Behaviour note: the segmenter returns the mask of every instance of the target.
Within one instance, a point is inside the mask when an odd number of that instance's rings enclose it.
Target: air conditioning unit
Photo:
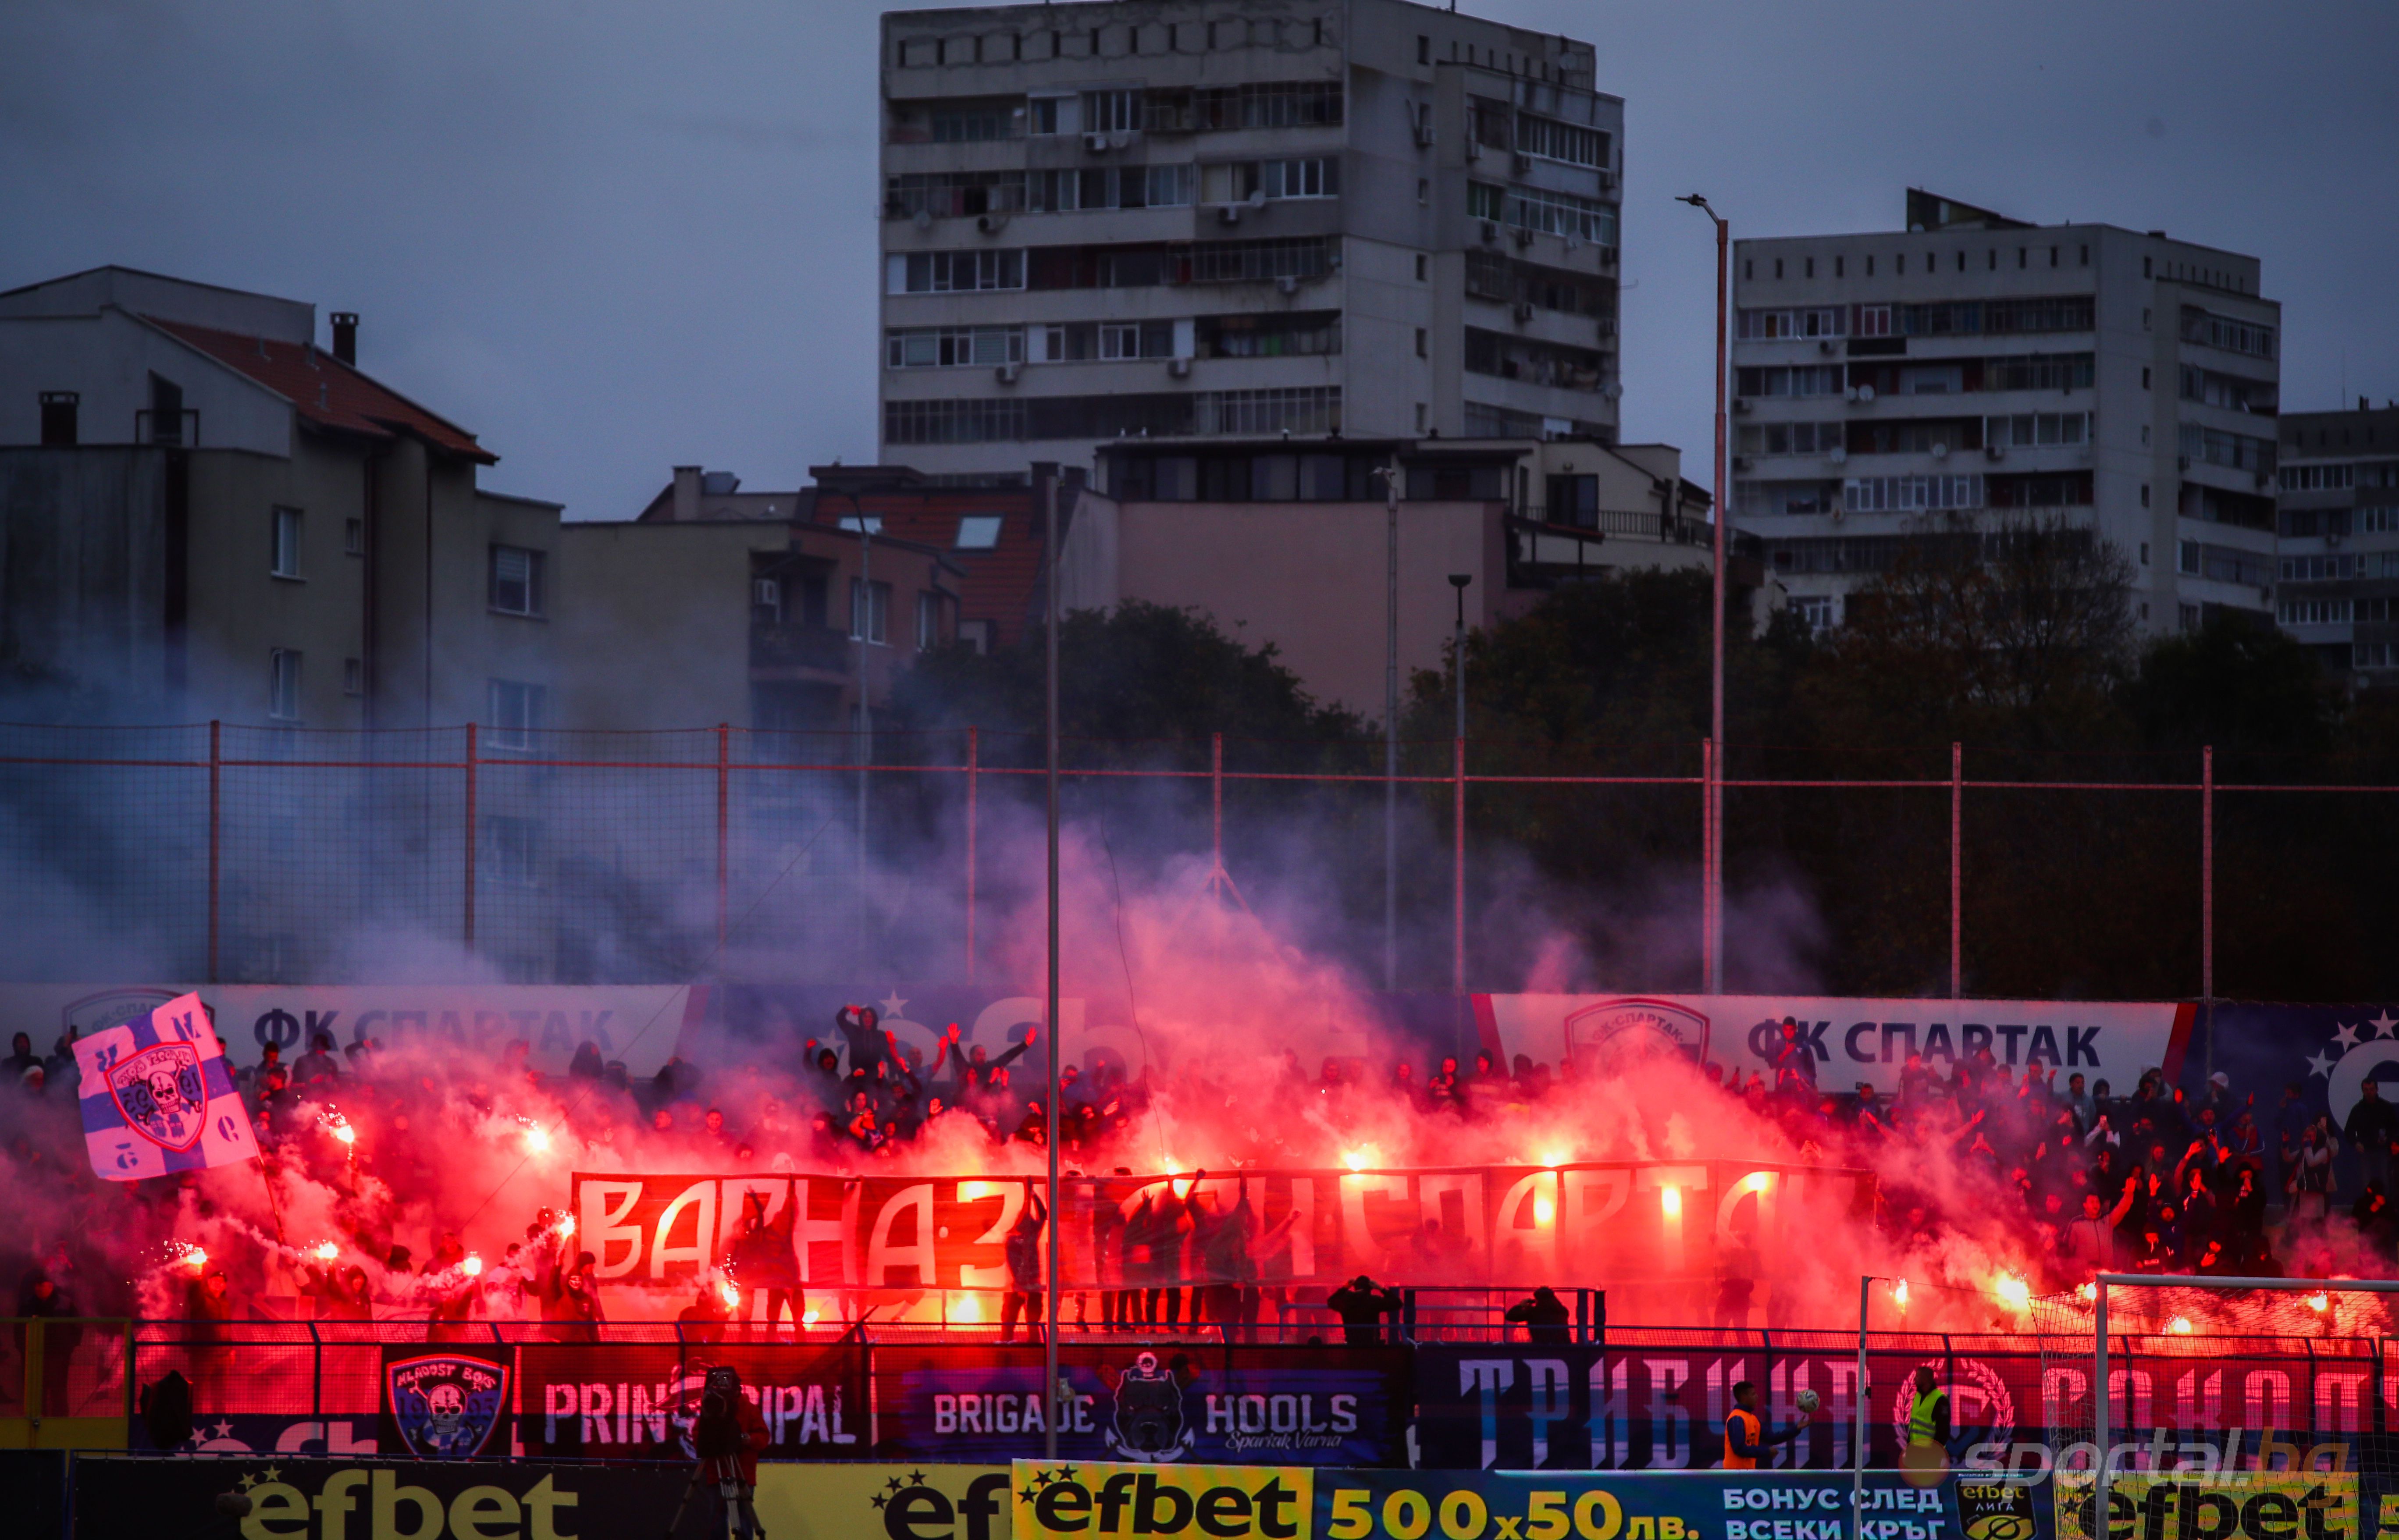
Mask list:
[[[1845,446],[1837,446],[1828,452],[1828,460],[1835,465],[1845,465],[1849,456]]]
[[[1611,171],[1603,169],[1598,172],[1599,186],[1604,192],[1616,190],[1617,182],[1616,175]]]
[[[2256,474],[2254,483],[2257,488],[2262,491],[2272,485],[2274,480],[2273,473],[2261,471]]]
[[[1013,385],[1020,377],[1022,365],[1014,363],[1008,363],[996,366],[995,376],[998,383],[1005,385]]]
[[[2176,462],[2178,471],[2187,472],[2190,467],[2190,457],[2187,454],[2179,454]]]
[[[1987,459],[1996,462],[2003,460],[2006,454],[2006,447],[2002,444],[1995,442],[1986,446],[1985,452]]]
[[[1465,157],[1470,161],[1482,159],[1484,146],[1470,133],[1465,142]]]
[[[983,235],[996,235],[1005,229],[1008,222],[1005,217],[990,214],[984,214],[977,217],[977,230]]]
[[[1511,169],[1517,174],[1526,174],[1531,169],[1531,157],[1520,150],[1511,154]]]
[[[1616,246],[1602,247],[1600,253],[1600,263],[1603,267],[1614,267],[1618,264],[1620,253]]]
[[[1280,277],[1275,280],[1280,292],[1286,295],[1295,294],[1300,282],[1296,277],[1287,275]]]
[[[753,579],[753,604],[763,608],[779,609],[782,600],[781,586],[778,580],[771,578]]]
[[[1482,222],[1480,234],[1482,241],[1487,245],[1496,244],[1498,236],[1498,225],[1488,220]]]
[[[1105,154],[1110,147],[1110,136],[1104,132],[1089,132],[1084,135],[1084,144],[1087,151],[1095,154]]]
[[[1526,227],[1516,227],[1512,233],[1515,243],[1520,249],[1528,248],[1533,243],[1536,232]]]
[[[1746,414],[1752,411],[1752,403],[1749,398],[1735,398],[1732,402],[1732,411],[1738,414]]]
[[[1530,322],[1534,314],[1534,306],[1528,302],[1518,302],[1513,307],[1514,319],[1520,323]]]
[[[1429,107],[1416,120],[1414,127],[1415,142],[1420,147],[1429,148],[1434,143],[1434,129]]]
[[[1819,351],[1821,356],[1834,356],[1837,351],[1835,344],[1828,340],[1819,342]]]
[[[1753,459],[1747,455],[1737,455],[1733,457],[1733,468],[1738,471],[1747,471],[1753,468]]]
[[[1227,225],[1239,224],[1242,212],[1242,207],[1239,205],[1224,205],[1217,209],[1219,221]]]
[[[1171,377],[1180,379],[1189,377],[1192,368],[1192,360],[1188,358],[1175,358],[1169,360],[1168,371]]]

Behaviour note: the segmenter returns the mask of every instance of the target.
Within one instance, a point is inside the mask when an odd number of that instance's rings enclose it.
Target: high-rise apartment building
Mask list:
[[[1035,459],[1087,466],[1095,441],[1141,437],[1614,437],[1622,101],[1594,90],[1591,46],[1397,0],[1111,0],[1107,2],[897,12],[883,17],[881,457],[941,478],[1017,472]]]
[[[2316,651],[2328,668],[2364,684],[2399,684],[2399,402],[2374,409],[2362,398],[2355,411],[2294,413],[2281,419],[2279,544],[2276,618],[2286,631]]]
[[[1845,595],[1890,568],[1911,537],[1953,513],[1995,520],[2060,515],[2115,544],[2134,567],[2135,620],[2148,632],[2194,626],[2218,608],[2267,618],[2273,607],[2279,304],[2261,297],[2257,259],[2103,224],[2031,225],[1911,189],[1904,232],[1735,241],[1732,517],[1760,538],[1794,604],[1819,625],[1838,623]]]

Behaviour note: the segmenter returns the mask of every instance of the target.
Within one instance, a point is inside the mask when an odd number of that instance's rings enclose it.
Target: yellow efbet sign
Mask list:
[[[1014,1540],[1099,1540],[1107,1535],[1188,1536],[1195,1540],[1312,1540],[1313,1473],[1309,1467],[1102,1463],[1079,1464],[1018,1461],[1012,1466]]]

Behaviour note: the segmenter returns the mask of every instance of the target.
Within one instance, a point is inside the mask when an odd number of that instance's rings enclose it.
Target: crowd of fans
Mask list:
[[[541,1321],[566,1334],[597,1331],[603,1317],[590,1256],[548,1209],[499,1257],[469,1259],[445,1216],[485,1196],[482,1168],[458,1158],[512,1135],[570,1141],[583,1163],[698,1172],[872,1170],[933,1136],[989,1143],[994,1172],[1036,1170],[1054,1130],[1044,1096],[1010,1084],[1042,1039],[1030,1028],[996,1053],[948,1028],[928,1055],[884,1030],[871,1006],[848,1006],[788,1073],[751,1063],[707,1074],[678,1058],[640,1077],[585,1043],[562,1075],[535,1072],[521,1040],[493,1058],[313,1038],[291,1063],[272,1047],[237,1076],[271,1171],[304,1173],[336,1196],[331,1236],[278,1236],[270,1252],[327,1319],[415,1312],[450,1331],[476,1317]],[[2363,1256],[2399,1263],[2399,1221],[2389,1184],[2399,1152],[2399,1114],[2370,1082],[2341,1127],[2311,1111],[2297,1084],[2263,1110],[2217,1074],[2193,1098],[2150,1070],[2128,1094],[2042,1064],[2013,1069],[1981,1048],[1938,1067],[1911,1053],[1893,1093],[1825,1088],[1806,1036],[1788,1021],[1767,1067],[1747,1076],[1702,1064],[1712,1094],[1746,1110],[1747,1154],[1877,1169],[1878,1222],[1896,1243],[1931,1240],[1965,1210],[2015,1236],[2011,1250],[2046,1268],[2041,1289],[2068,1289],[2101,1268],[2248,1276],[2330,1270],[2321,1241],[2344,1216]],[[191,1175],[120,1184],[90,1178],[80,1148],[72,1033],[44,1057],[19,1033],[5,1066],[20,1091],[7,1123],[8,1178],[21,1206],[20,1315],[213,1313],[228,1282],[237,1294],[266,1287],[263,1267],[159,1267],[180,1235],[214,1212],[206,1187]],[[1324,1132],[1405,1112],[1417,1152],[1440,1143],[1440,1120],[1500,1128],[1514,1114],[1571,1114],[1575,1068],[1481,1055],[1376,1069],[1329,1058],[1312,1074],[1288,1051],[1274,1074],[1220,1065],[1179,1070],[1172,1091],[1181,1110],[1212,1109],[1211,1142],[1239,1166],[1321,1165]],[[1197,1197],[1167,1199],[1100,1226],[1115,1271],[1095,1298],[1103,1331],[1155,1327],[1190,1318],[1255,1322],[1257,1264],[1279,1242],[1242,1204],[1221,1212]],[[1055,1129],[1063,1168],[1089,1178],[1172,1168],[1148,1112],[1159,1087],[1098,1055],[1061,1073]],[[773,1318],[802,1313],[789,1241],[752,1225],[724,1262],[742,1290],[703,1289],[685,1324],[703,1331],[765,1292]],[[1389,1251],[1394,1277],[1438,1277],[1468,1245],[1431,1220]],[[1010,1317],[1038,1318],[1038,1222],[1009,1242]],[[1252,1281],[1186,1289],[1159,1262],[1171,1244],[1212,1256],[1206,1276]],[[1723,1282],[1718,1317],[1742,1315],[1747,1277],[1735,1260]],[[135,1298],[145,1278],[168,1278],[176,1298]]]

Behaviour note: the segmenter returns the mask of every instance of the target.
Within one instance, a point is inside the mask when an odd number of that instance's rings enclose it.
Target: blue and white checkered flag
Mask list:
[[[75,1044],[81,1074],[80,1107],[88,1157],[95,1173],[109,1180],[129,1181],[254,1159],[261,1155],[249,1114],[241,1101],[199,995],[189,993],[156,1008],[149,1016],[93,1033]]]

